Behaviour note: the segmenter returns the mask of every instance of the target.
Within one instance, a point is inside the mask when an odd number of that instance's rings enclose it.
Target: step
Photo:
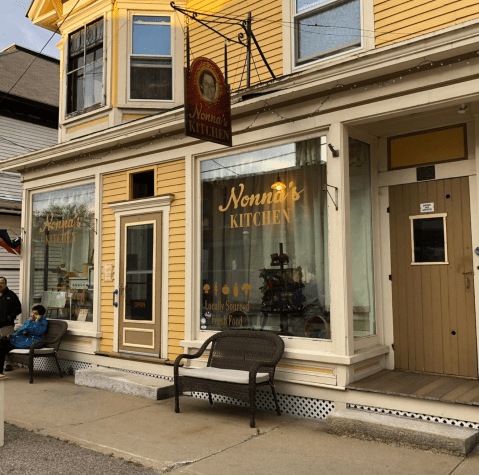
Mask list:
[[[143,397],[148,399],[161,400],[174,396],[174,387],[173,382],[164,379],[102,367],[84,369],[75,371],[75,384],[81,386],[85,386],[102,389],[114,392]]]
[[[479,444],[479,430],[407,418],[386,414],[379,414],[346,408],[334,412],[328,415],[327,422],[328,432],[338,435],[347,435],[357,438],[404,445],[427,450],[434,450],[451,454],[465,456]]]

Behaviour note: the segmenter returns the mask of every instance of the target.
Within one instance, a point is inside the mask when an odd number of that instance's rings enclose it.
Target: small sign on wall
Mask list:
[[[434,204],[433,202],[431,203],[421,203],[420,206],[420,212],[423,213],[434,212]]]
[[[113,265],[111,264],[104,264],[103,273],[103,280],[105,283],[108,282],[113,282]]]

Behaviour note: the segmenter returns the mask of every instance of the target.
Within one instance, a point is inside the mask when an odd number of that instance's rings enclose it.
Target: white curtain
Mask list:
[[[289,258],[288,268],[301,268],[304,286],[302,293],[304,297],[302,317],[291,319],[292,333],[297,336],[304,336],[305,321],[311,316],[321,314],[329,321],[329,285],[327,227],[327,199],[323,186],[326,182],[326,164],[322,161],[321,138],[296,144],[290,168],[274,169],[264,173],[240,174],[237,167],[235,177],[203,181],[203,239],[202,272],[203,286],[207,286],[208,293],[203,293],[202,307],[205,311],[205,302],[249,303],[249,326],[259,325],[261,314],[262,293],[260,289],[264,283],[260,273],[263,268],[271,268],[271,255],[280,252],[280,242]],[[264,193],[274,195],[271,186],[279,177],[286,186],[286,200],[278,203],[259,203]],[[233,187],[236,198],[241,192],[246,206],[242,207],[240,200],[236,209],[231,199]],[[251,207],[244,196],[250,196],[259,195]],[[210,169],[214,164],[205,164],[204,169]],[[277,152],[271,160],[278,160]],[[273,315],[268,323],[275,323]]]

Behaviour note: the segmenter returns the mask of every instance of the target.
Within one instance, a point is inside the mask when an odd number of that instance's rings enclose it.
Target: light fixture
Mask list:
[[[332,144],[328,144],[328,148],[329,148],[334,158],[335,157],[339,157],[339,150],[334,149],[333,145]]]
[[[464,104],[461,104],[461,105],[458,110],[458,113],[461,114],[465,114],[468,109],[468,106]]]
[[[278,191],[282,191],[286,189],[286,185],[282,182],[281,182],[279,174],[278,175],[276,181],[276,182],[271,185],[271,188]]]

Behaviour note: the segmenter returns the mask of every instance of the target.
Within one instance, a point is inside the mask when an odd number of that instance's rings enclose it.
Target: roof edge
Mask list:
[[[53,62],[59,65],[60,64],[60,60],[51,56],[47,55],[43,53],[32,50],[15,43],[2,50],[0,50],[0,57],[2,54],[9,53],[13,53],[17,51],[21,51],[35,56],[40,57],[45,60]]]

